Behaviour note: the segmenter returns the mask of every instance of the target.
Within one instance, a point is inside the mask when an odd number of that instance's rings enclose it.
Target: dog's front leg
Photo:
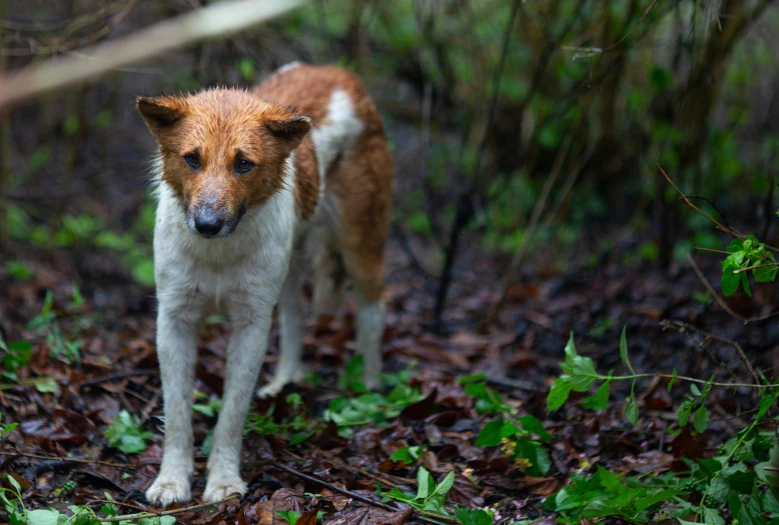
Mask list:
[[[234,493],[245,494],[247,487],[240,474],[240,457],[245,420],[249,409],[254,390],[267,348],[273,308],[278,297],[278,290],[271,291],[266,289],[266,296],[237,301],[230,305],[231,329],[232,333],[228,345],[224,392],[218,422],[213,435],[212,448],[208,463],[208,478],[203,500],[209,502],[218,501]]]
[[[166,506],[173,502],[182,502],[190,499],[190,479],[194,471],[192,420],[193,384],[195,372],[198,323],[202,312],[202,307],[197,300],[186,298],[180,300],[159,292],[160,302],[157,324],[157,349],[163,388],[165,439],[163,458],[159,475],[146,492],[146,497],[151,503]]]

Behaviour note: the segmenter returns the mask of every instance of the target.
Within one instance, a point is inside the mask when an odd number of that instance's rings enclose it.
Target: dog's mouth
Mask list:
[[[187,225],[190,231],[206,239],[221,238],[226,237],[232,234],[246,211],[245,207],[241,207],[236,213],[230,214],[226,214],[220,210],[215,210],[209,207],[198,207],[193,210],[189,208],[186,211],[186,219]]]

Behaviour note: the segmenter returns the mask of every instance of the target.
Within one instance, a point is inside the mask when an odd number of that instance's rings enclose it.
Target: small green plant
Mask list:
[[[545,430],[540,420],[529,414],[520,417],[516,420],[505,420],[501,419],[489,422],[483,427],[477,438],[476,446],[490,447],[501,446],[501,451],[506,455],[512,458],[515,468],[529,475],[539,476],[546,475],[551,467],[551,460],[542,443],[550,440],[554,437]],[[538,439],[532,438],[534,434]]]
[[[758,404],[751,423],[720,447],[714,457],[695,461],[682,458],[690,470],[679,474],[667,473],[660,476],[626,477],[612,472],[599,465],[594,472],[575,474],[568,486],[546,501],[545,509],[559,513],[558,522],[573,524],[614,515],[632,523],[648,523],[674,518],[683,525],[694,523],[721,525],[729,522],[747,524],[773,524],[779,521],[779,504],[769,487],[778,485],[777,472],[770,466],[779,460],[779,446],[773,431],[762,429],[779,397],[779,381],[757,385],[741,385],[757,389]],[[566,361],[560,365],[565,373],[555,381],[546,400],[550,412],[565,403],[571,391],[586,392],[597,382],[601,382],[594,395],[585,399],[582,406],[600,411],[607,407],[609,394],[608,385],[614,381],[628,380],[633,385],[625,407],[625,416],[634,427],[639,419],[634,389],[636,379],[658,376],[669,379],[668,390],[678,381],[691,382],[690,392],[680,406],[677,415],[678,429],[668,429],[672,433],[677,433],[691,421],[695,432],[705,432],[709,425],[709,414],[704,403],[714,386],[730,387],[734,386],[680,376],[674,370],[672,374],[636,374],[629,360],[627,343],[623,329],[620,345],[620,354],[623,362],[630,371],[631,375],[617,376],[611,370],[606,376],[597,372],[591,359],[577,354],[572,335],[566,347]],[[492,434],[506,432],[495,425]],[[770,523],[760,517],[769,517]]]
[[[405,503],[419,510],[441,515],[448,516],[449,514],[444,506],[447,493],[453,487],[455,476],[455,472],[449,472],[440,483],[436,485],[434,478],[424,467],[420,466],[417,473],[417,492],[404,492],[397,488],[393,488],[388,492],[381,492],[380,487],[376,490],[382,497],[383,502],[394,500]]]
[[[410,465],[417,461],[422,455],[425,449],[425,446],[408,446],[397,450],[389,457],[393,461],[402,461],[406,464]]]
[[[486,376],[483,374],[475,374],[463,377],[457,380],[464,388],[467,393],[476,400],[474,408],[479,414],[512,414],[516,413],[516,409],[504,402],[500,395],[492,389],[489,388],[486,383]]]
[[[417,389],[407,384],[398,384],[386,396],[375,392],[365,393],[353,398],[339,397],[332,400],[324,414],[324,421],[333,421],[339,428],[339,434],[346,437],[354,433],[354,427],[373,423],[379,426],[388,426],[390,420],[398,416],[405,407],[424,398],[423,394]]]
[[[24,263],[20,261],[9,261],[6,266],[11,277],[15,280],[23,281],[28,280],[32,278],[32,274]]]
[[[271,406],[265,414],[252,412],[247,419],[244,429],[244,433],[256,432],[262,435],[289,435],[289,445],[294,446],[304,442],[314,434],[319,426],[317,422],[310,419],[305,413],[301,396],[296,393],[290,393],[285,400],[291,407],[294,413],[293,418],[280,420],[274,416],[275,405]]]
[[[398,488],[393,488],[389,491],[382,491],[381,485],[377,485],[377,492],[385,503],[392,500],[399,501],[412,507],[423,515],[451,517],[453,511],[454,518],[463,525],[492,525],[493,517],[491,513],[481,509],[469,509],[458,507],[452,507],[451,511],[446,508],[446,496],[454,484],[455,472],[449,472],[437,485],[432,475],[424,467],[420,466],[417,473],[417,493],[403,491]]]
[[[3,369],[0,373],[1,376],[11,381],[18,381],[17,369],[18,370],[27,366],[32,352],[32,346],[30,343],[21,341],[6,343],[0,335],[0,354],[2,354]]]
[[[195,402],[192,407],[194,411],[202,414],[208,417],[216,417],[221,407],[221,400],[217,398],[212,399],[201,392],[195,391],[195,401],[203,400],[203,403]]]
[[[738,238],[732,240],[726,251],[731,252],[722,263],[722,273],[721,286],[725,296],[731,296],[741,285],[746,294],[751,296],[748,275],[750,270],[755,280],[759,283],[775,281],[779,268],[772,252],[753,235],[749,235],[742,239]]]
[[[299,512],[292,510],[280,510],[275,513],[280,516],[288,525],[295,525],[298,520],[301,516]]]
[[[146,442],[153,437],[153,433],[143,430],[140,426],[140,419],[133,417],[127,410],[121,410],[114,421],[106,429],[104,433],[109,445],[126,453],[139,453],[146,449],[147,444]]]
[[[9,434],[18,427],[18,423],[12,422],[13,423],[3,424],[2,421],[2,414],[0,411],[0,440],[5,438]]]

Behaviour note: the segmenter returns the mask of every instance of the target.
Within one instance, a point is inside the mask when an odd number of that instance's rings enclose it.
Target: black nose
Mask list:
[[[211,210],[202,210],[195,214],[195,227],[198,233],[207,237],[212,237],[218,235],[222,229],[224,221],[220,218]]]

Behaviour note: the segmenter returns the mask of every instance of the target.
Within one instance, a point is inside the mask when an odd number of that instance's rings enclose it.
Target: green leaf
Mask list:
[[[750,297],[752,297],[751,291],[749,285],[749,281],[746,273],[744,272],[739,274],[741,283],[746,294]]]
[[[35,385],[37,390],[42,393],[55,393],[59,390],[56,382],[54,378],[50,377],[43,377],[35,380]]]
[[[433,495],[445,496],[452,487],[454,482],[455,476],[454,471],[450,471],[445,477],[435,488]]]
[[[720,514],[718,510],[709,508],[704,508],[704,522],[711,525],[725,525],[725,520]]]
[[[626,338],[626,327],[624,327],[621,333],[619,350],[620,352],[620,357],[623,363],[627,366],[631,373],[635,375],[635,372],[629,360],[627,343]]]
[[[638,406],[635,397],[632,393],[627,399],[625,409],[625,414],[627,418],[634,427],[637,425],[638,417]]]
[[[594,396],[587,397],[583,403],[584,407],[599,411],[607,409],[608,403],[610,381],[604,381],[598,388]]]
[[[685,401],[680,404],[677,415],[677,421],[679,426],[682,427],[686,426],[689,420],[689,418],[692,412],[692,403],[689,401]]]
[[[739,268],[738,267],[730,264],[724,266],[722,271],[721,286],[723,293],[726,297],[732,295],[738,288],[740,280],[740,275],[733,272]]]
[[[493,521],[492,514],[482,509],[469,509],[461,507],[454,507],[455,518],[463,525],[492,525]]]
[[[519,422],[524,430],[534,433],[541,439],[545,441],[553,439],[553,436],[548,432],[545,429],[542,422],[534,416],[527,414],[519,418]]]
[[[290,525],[295,525],[295,524],[301,516],[301,514],[293,510],[281,510],[275,512]]]
[[[488,422],[482,429],[478,436],[476,443],[476,446],[481,447],[491,447],[498,446],[501,442],[502,437],[501,433],[504,423],[501,419],[496,421]]]
[[[60,514],[58,511],[51,509],[46,510],[42,509],[37,510],[26,511],[25,522],[29,525],[57,525]]]
[[[765,282],[771,282],[775,281],[779,268],[776,266],[763,266],[752,271],[756,282],[764,283]]]
[[[428,471],[424,467],[420,466],[418,471],[417,478],[418,488],[417,495],[417,499],[426,499],[430,492],[430,483],[431,477]]]
[[[706,407],[702,405],[695,412],[693,419],[693,426],[697,433],[702,433],[708,428],[709,422],[709,413]]]
[[[570,395],[571,388],[569,380],[570,376],[564,375],[557,378],[553,384],[547,397],[547,411],[550,412],[558,408],[563,405]]]
[[[571,331],[570,334],[569,339],[566,345],[564,350],[567,362],[571,361],[578,355],[576,350],[573,331]]]

